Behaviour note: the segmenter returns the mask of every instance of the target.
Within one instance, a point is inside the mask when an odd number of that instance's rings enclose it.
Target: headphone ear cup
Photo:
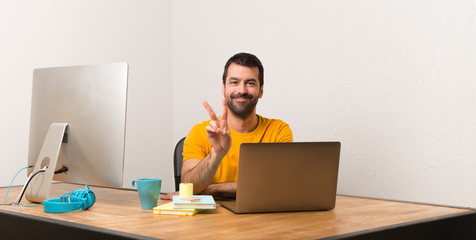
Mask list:
[[[73,191],[72,197],[75,197],[80,199],[83,200],[84,204],[85,204],[84,209],[87,209],[94,205],[95,201],[95,195],[92,190],[88,189],[78,189]]]
[[[87,190],[85,197],[86,198],[85,203],[85,209],[87,209],[93,206],[95,202],[96,198],[94,192],[88,189]]]

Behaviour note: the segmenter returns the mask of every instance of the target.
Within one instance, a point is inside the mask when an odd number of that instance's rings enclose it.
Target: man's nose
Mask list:
[[[245,84],[246,83],[242,82],[238,85],[238,93],[241,94],[245,94],[247,93],[247,89]]]

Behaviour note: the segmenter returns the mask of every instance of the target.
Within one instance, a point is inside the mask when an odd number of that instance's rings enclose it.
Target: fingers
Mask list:
[[[173,195],[179,195],[179,194],[178,190],[177,192],[175,192],[165,195],[161,195],[160,198],[162,200],[171,200],[173,199]]]
[[[222,101],[223,103],[223,109],[222,118],[225,122],[226,123],[228,111],[227,102],[226,104],[226,100],[224,97]]]
[[[206,127],[207,132],[211,133],[215,133],[223,135],[229,134],[228,133],[227,121],[228,109],[225,97],[222,101],[223,105],[223,113],[220,120],[218,118],[213,110],[206,100],[202,102],[202,103],[204,107],[205,107],[211,118],[210,125]]]
[[[205,127],[207,128],[206,129],[207,133],[214,133],[215,131],[215,129],[212,129],[214,128],[209,125]]]
[[[207,132],[212,133],[216,133],[217,131],[217,127],[215,123],[214,125],[214,121],[210,121],[210,125],[206,126],[206,128]]]
[[[202,103],[203,105],[206,109],[209,115],[212,120],[218,120],[218,119],[215,113],[211,107],[207,102],[208,101],[203,101]]]
[[[214,133],[222,135],[226,135],[228,132],[228,128],[225,126],[224,128],[220,128],[215,121],[210,121],[209,125],[206,126],[206,129],[208,133]]]
[[[216,133],[217,131],[217,127],[218,127],[216,122],[215,120],[211,120],[209,123],[208,127],[207,125],[206,128],[207,132],[212,133]]]
[[[210,121],[209,126],[213,127],[211,128],[213,129],[217,129],[218,125],[217,125],[216,121]]]

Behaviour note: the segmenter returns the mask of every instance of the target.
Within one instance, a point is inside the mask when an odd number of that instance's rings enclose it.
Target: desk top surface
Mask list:
[[[140,201],[136,191],[96,187],[90,187],[96,193],[97,201],[93,207],[88,210],[57,214],[45,213],[42,206],[33,207],[11,206],[0,206],[0,210],[11,211],[76,223],[155,238],[178,239],[184,238],[191,239],[224,238],[246,239],[253,238],[321,238],[399,224],[431,218],[467,212],[472,210],[437,206],[343,196],[338,196],[336,202],[336,209],[329,211],[293,212],[277,213],[245,214],[234,214],[217,204],[217,209],[203,212],[194,216],[154,215],[151,210],[141,210]],[[69,191],[85,187],[82,185],[58,183],[52,185],[50,197],[55,198]],[[10,191],[7,203],[12,202],[20,192],[20,187],[14,187]],[[7,188],[0,188],[0,195],[3,200],[5,196]],[[168,202],[159,199],[159,205]],[[27,204],[26,199],[21,202]]]

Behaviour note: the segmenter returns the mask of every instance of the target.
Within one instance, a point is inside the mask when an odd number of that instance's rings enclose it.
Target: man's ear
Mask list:
[[[263,86],[261,86],[260,89],[259,98],[262,98],[263,94]]]
[[[222,87],[222,91],[223,97],[225,97],[226,99],[225,92],[225,84],[223,84]]]

